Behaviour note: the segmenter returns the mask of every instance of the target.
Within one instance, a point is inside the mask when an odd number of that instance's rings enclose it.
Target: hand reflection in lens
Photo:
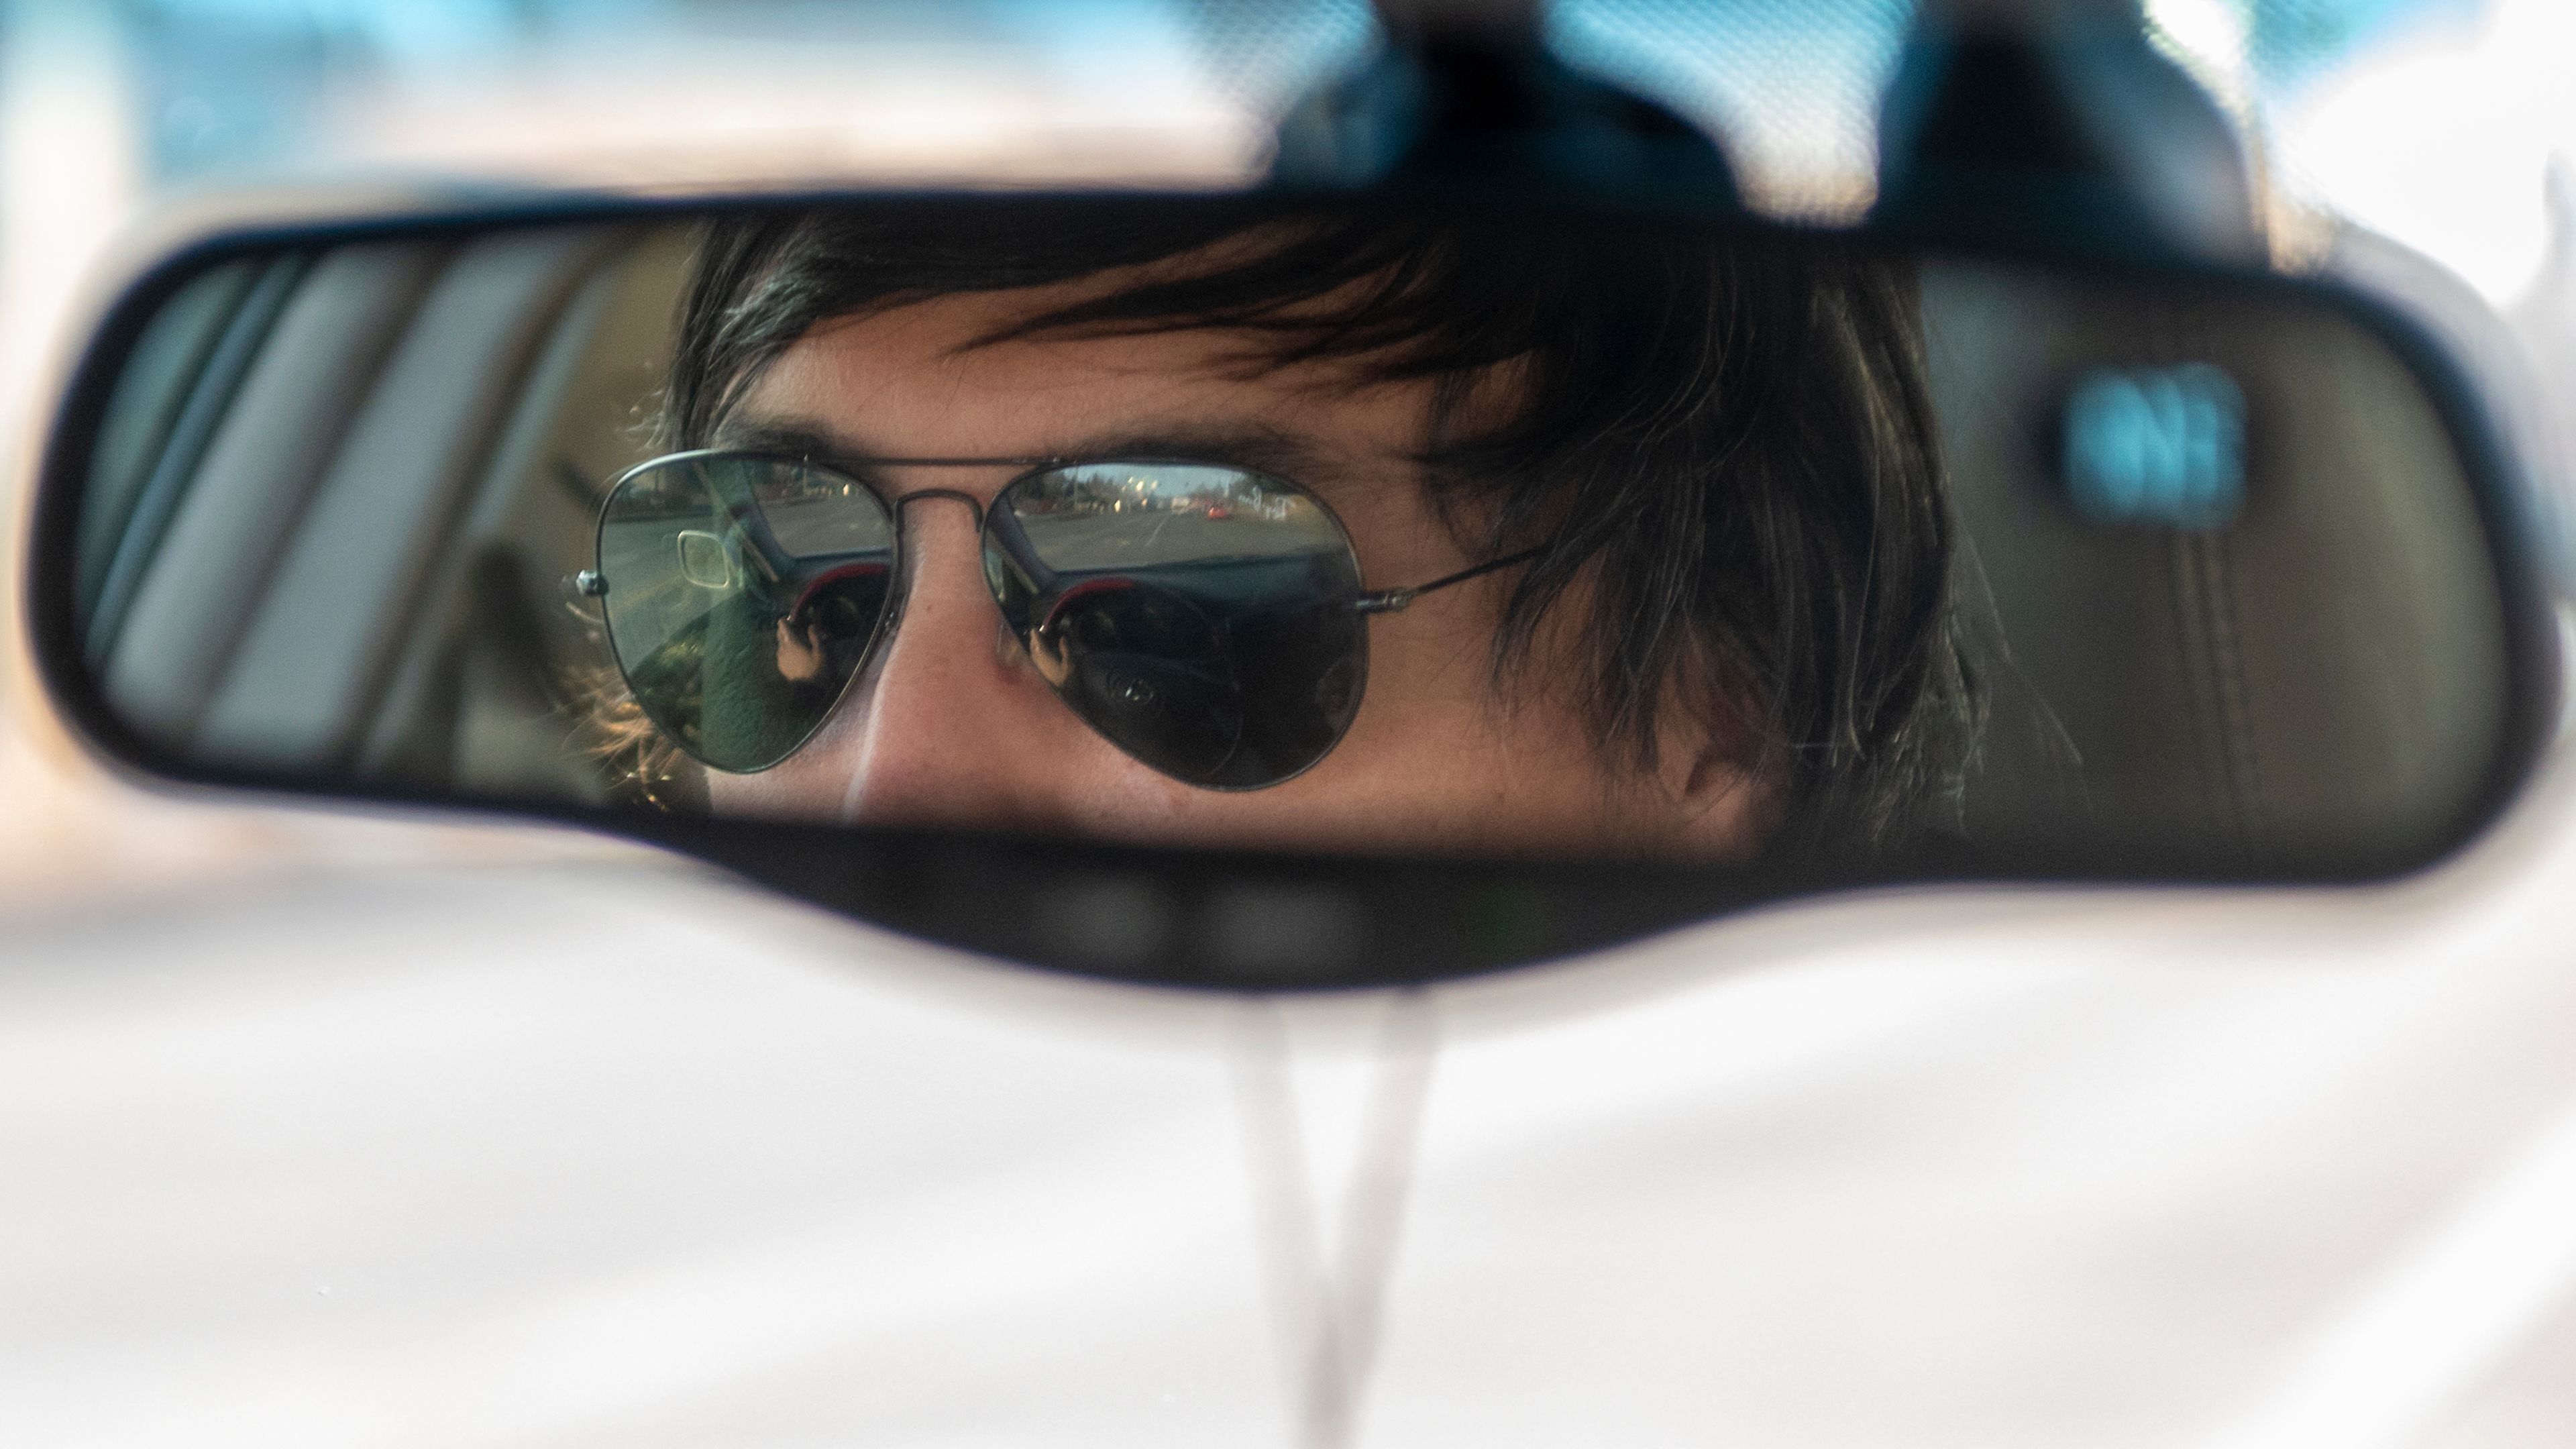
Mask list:
[[[778,675],[791,682],[808,685],[823,676],[825,661],[821,627],[811,620],[801,624],[791,618],[783,618],[778,621],[776,632],[777,641],[776,664]]]

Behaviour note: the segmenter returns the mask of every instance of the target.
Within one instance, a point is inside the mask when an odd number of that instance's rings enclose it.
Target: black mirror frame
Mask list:
[[[1613,862],[1470,861],[1160,848],[959,831],[812,826],[640,813],[357,782],[323,785],[281,772],[214,767],[171,757],[119,721],[86,666],[73,612],[73,544],[95,427],[146,324],[186,280],[223,261],[257,253],[518,227],[670,221],[716,206],[791,209],[833,202],[952,205],[1037,200],[1240,207],[1245,194],[808,192],[672,197],[510,197],[340,220],[219,229],[175,250],[127,285],[104,315],[63,392],[40,463],[25,565],[25,617],[39,678],[85,747],[147,783],[498,815],[600,831],[704,860],[785,895],[912,936],[1057,972],[1221,992],[1341,989],[1431,982],[1548,961],[1757,907],[1858,890],[1942,884],[2353,885],[2399,877],[2443,862],[2485,831],[2518,796],[2559,725],[2560,659],[2555,602],[2526,483],[2464,367],[2431,333],[2386,303],[2338,283],[2213,261],[2106,259],[2098,251],[1930,239],[1943,254],[2044,264],[2071,272],[2292,298],[2337,312],[2386,345],[2426,389],[2469,474],[2505,603],[2510,690],[2503,743],[2475,802],[2432,849],[2394,869],[2377,860],[2250,875],[2150,849],[2109,847],[2031,862],[1773,860],[1744,869]],[[1747,233],[1895,247],[1921,240],[1884,224],[1830,231],[1747,218],[1726,205],[1646,208],[1562,199],[1503,203],[1597,217],[1628,209],[1707,217]],[[1322,189],[1315,196],[1353,205],[1352,193]]]

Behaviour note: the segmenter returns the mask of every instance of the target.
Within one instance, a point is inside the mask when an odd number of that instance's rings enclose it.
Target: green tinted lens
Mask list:
[[[1350,606],[1360,591],[1356,559],[1340,524],[1313,496],[1275,479],[1221,466],[1110,462],[1051,469],[1015,482],[992,511],[985,539],[986,577],[1010,627],[1063,698],[1094,728],[1139,760],[1187,783],[1240,790],[1276,784],[1310,767],[1333,748],[1357,711],[1366,662],[1366,621]]]
[[[867,487],[829,470],[764,457],[709,453],[658,460],[626,474],[611,491],[599,524],[597,571],[611,646],[632,694],[655,725],[690,755],[715,768],[739,773],[765,769],[791,754],[820,725],[860,667],[887,611],[896,533],[885,505]]]

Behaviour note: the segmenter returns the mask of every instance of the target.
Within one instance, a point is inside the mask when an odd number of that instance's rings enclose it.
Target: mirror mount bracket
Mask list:
[[[2230,122],[2208,92],[2150,42],[2138,0],[1929,0],[1913,28],[1880,111],[1880,196],[1869,217],[1873,226],[1912,237],[1972,245],[2035,246],[2141,261],[2178,260],[2259,265],[2264,249],[2246,162]]]
[[[1733,169],[1717,141],[1667,108],[1606,82],[1579,74],[1545,51],[1534,0],[1479,5],[1465,0],[1378,0],[1387,42],[1359,71],[1328,81],[1300,99],[1280,122],[1270,181],[1281,189],[1343,191],[1400,190],[1408,195],[1493,196],[1525,200],[1544,196],[1734,213],[1743,205]]]

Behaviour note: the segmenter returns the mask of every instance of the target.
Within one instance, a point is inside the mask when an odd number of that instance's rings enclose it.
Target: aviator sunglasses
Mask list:
[[[978,508],[984,580],[1006,624],[1038,671],[1083,722],[1141,763],[1195,786],[1238,791],[1276,785],[1312,767],[1336,746],[1358,710],[1367,674],[1367,616],[1402,610],[1417,597],[1536,556],[1518,552],[1414,587],[1364,591],[1349,534],[1322,501],[1291,482],[1236,466],[1150,459],[888,458],[867,460],[880,468],[1025,467],[989,504],[949,489],[918,490],[895,501],[841,469],[802,458],[720,449],[678,453],[641,464],[614,480],[599,515],[595,567],[576,576],[578,590],[599,600],[613,655],[633,697],[657,729],[692,757],[718,770],[748,774],[780,764],[814,735],[897,622],[903,588],[902,504],[940,496]]]

